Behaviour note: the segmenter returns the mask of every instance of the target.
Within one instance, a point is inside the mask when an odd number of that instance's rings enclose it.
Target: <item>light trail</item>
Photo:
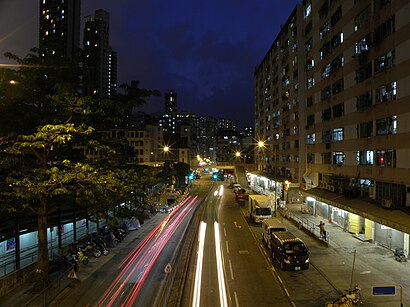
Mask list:
[[[204,249],[205,237],[206,227],[206,223],[202,221],[200,225],[199,232],[199,236],[198,240],[199,242],[197,259],[197,263],[195,277],[194,289],[192,305],[194,307],[199,307],[200,305],[200,295],[201,287],[202,271],[203,259]]]
[[[136,247],[118,267],[119,268],[124,267],[102,296],[96,306],[112,306],[118,300],[123,301],[122,306],[131,306],[137,297],[145,281],[153,267],[155,262],[165,246],[176,231],[180,225],[181,221],[190,213],[196,203],[197,197],[188,197],[163,221],[149,233],[145,239]],[[127,293],[125,300],[121,297]],[[124,287],[128,284],[134,286],[130,287]],[[170,222],[170,217],[175,217]],[[166,223],[169,226],[165,227]]]
[[[218,275],[218,282],[219,288],[220,306],[222,307],[226,307],[228,306],[226,289],[225,277],[223,268],[222,253],[221,253],[219,225],[215,220],[214,225],[215,244],[216,256],[217,267]]]
[[[189,213],[193,207],[192,205],[193,201],[189,205],[189,207],[184,208],[180,215],[177,216],[175,220],[174,219],[169,227],[166,230],[163,235],[159,238],[159,242],[155,244],[153,252],[149,261],[147,261],[147,268],[143,272],[141,279],[136,283],[135,283],[131,292],[127,297],[125,306],[132,306],[139,293],[155,262],[161,252],[171,237],[179,227],[181,222]]]
[[[223,185],[220,185],[219,192],[219,196],[222,196],[224,191],[224,189]]]
[[[131,252],[129,254],[118,266],[118,270],[119,269],[125,264],[129,265],[130,261],[134,261],[135,257],[139,252],[141,250],[152,240],[154,236],[159,236],[172,216],[175,215],[179,208],[180,208],[192,197],[190,196],[184,200],[177,209],[177,210],[173,210],[165,219],[152,230],[136,248]]]

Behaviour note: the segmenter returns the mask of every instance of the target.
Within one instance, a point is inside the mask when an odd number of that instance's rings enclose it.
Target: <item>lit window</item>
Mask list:
[[[338,165],[343,165],[345,159],[345,155],[344,152],[333,152],[333,164]]]
[[[312,8],[310,3],[309,3],[306,8],[304,14],[304,18],[307,18],[311,13],[311,8]]]
[[[372,151],[366,150],[368,151],[357,151],[356,154],[356,161],[358,165],[373,165],[374,163],[374,156],[373,151]]]
[[[313,87],[314,85],[314,77],[310,77],[309,79],[308,77],[307,84],[307,89],[309,89]]]
[[[343,141],[344,138],[343,133],[343,128],[336,128],[334,129],[333,129],[332,133],[332,137],[333,141]]]

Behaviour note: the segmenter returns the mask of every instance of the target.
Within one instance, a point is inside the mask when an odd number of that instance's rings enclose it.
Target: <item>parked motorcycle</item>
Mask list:
[[[70,253],[73,259],[77,262],[81,262],[85,265],[87,265],[89,263],[89,259],[88,257],[80,247],[76,243],[72,243],[71,246]]]
[[[396,248],[394,252],[394,256],[396,261],[400,262],[404,261],[405,263],[407,260],[407,259],[404,252],[403,248]]]
[[[101,257],[102,253],[102,251],[98,248],[96,243],[90,241],[86,241],[80,243],[79,247],[83,252],[84,253],[88,255],[92,254],[97,258]]]
[[[346,295],[347,298],[351,299],[354,305],[361,305],[365,303],[362,300],[361,292],[361,288],[356,284],[351,290],[347,290]]]
[[[104,239],[100,236],[96,234],[93,234],[91,237],[90,241],[94,244],[97,249],[101,251],[102,255],[107,256],[109,253],[109,251],[107,247],[107,244]]]
[[[121,228],[117,226],[115,226],[111,228],[111,231],[115,238],[116,239],[120,242],[122,242],[125,237],[126,237],[126,233],[125,229]]]
[[[342,295],[335,301],[333,303],[327,304],[327,307],[351,307],[354,305],[361,305],[365,303],[362,300],[361,292],[361,288],[357,285],[356,285],[352,288],[354,289],[346,290],[345,290],[343,295]]]

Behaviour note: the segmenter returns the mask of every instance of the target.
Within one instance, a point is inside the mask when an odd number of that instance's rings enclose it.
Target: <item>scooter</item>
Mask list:
[[[361,288],[357,285],[355,285],[353,289],[349,290],[345,290],[343,295],[340,296],[337,300],[332,303],[327,304],[326,307],[351,307],[354,305],[361,305],[365,303],[362,300],[361,292]]]
[[[109,254],[109,250],[108,249],[107,244],[102,237],[96,234],[92,236],[91,241],[96,244],[96,247],[101,251],[104,256],[106,256]]]
[[[361,288],[356,284],[351,290],[347,290],[346,295],[347,298],[351,299],[354,305],[361,305],[365,303],[362,300],[361,292]]]
[[[89,259],[87,255],[85,255],[81,249],[79,249],[76,254],[72,255],[72,256],[76,262],[81,262],[85,265],[87,265],[89,263]]]
[[[394,252],[394,256],[396,261],[400,262],[404,261],[405,263],[407,260],[406,256],[405,256],[403,248],[396,248]]]
[[[89,263],[89,259],[87,255],[83,252],[84,251],[75,244],[72,244],[73,250],[72,248],[71,254],[72,258],[77,262],[81,262],[85,265],[87,265]],[[74,252],[76,253],[73,253]]]

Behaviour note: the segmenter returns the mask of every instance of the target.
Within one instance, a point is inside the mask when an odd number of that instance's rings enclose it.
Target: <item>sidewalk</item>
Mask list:
[[[371,291],[373,285],[402,285],[403,302],[404,306],[410,306],[410,262],[399,262],[395,260],[392,251],[384,247],[368,241],[363,241],[358,237],[348,232],[344,232],[340,226],[334,224],[330,224],[324,218],[307,213],[302,213],[300,204],[288,204],[287,209],[288,219],[297,230],[293,230],[309,245],[315,248],[310,248],[312,261],[311,265],[315,267],[326,276],[336,289],[342,291],[350,288],[351,280],[353,287],[356,283],[361,287],[363,300],[366,306],[400,306],[400,287],[396,287],[396,296],[372,296]],[[315,226],[322,220],[326,224],[327,238],[327,242],[322,241],[319,237],[319,227]]]

